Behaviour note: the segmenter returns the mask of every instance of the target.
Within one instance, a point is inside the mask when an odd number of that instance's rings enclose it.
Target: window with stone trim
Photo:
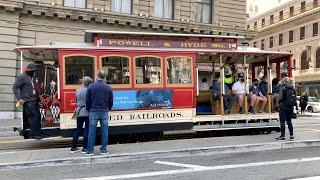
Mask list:
[[[266,26],[265,25],[265,18],[263,18],[261,22],[262,23],[262,27]]]
[[[289,8],[289,15],[291,18],[294,14],[294,6],[293,6]]]
[[[320,68],[320,48],[318,48],[316,52],[316,68]]]
[[[82,8],[86,8],[86,0],[64,0],[64,6],[69,7]]]
[[[272,37],[270,37],[269,42],[269,48],[273,48],[274,42],[274,38]]]
[[[300,6],[301,12],[305,12],[306,8],[306,1],[302,1],[301,4],[301,8]]]
[[[273,24],[274,22],[274,15],[270,15],[270,24]]]
[[[132,0],[112,0],[111,3],[111,11],[114,12],[128,14],[132,14]]]
[[[207,24],[211,23],[212,15],[212,1],[210,0],[199,0],[196,4],[196,14],[195,18],[196,22],[203,23],[207,23]]]
[[[301,57],[301,62],[300,60],[301,64],[301,70],[304,70],[309,69],[309,63],[307,57],[307,50],[306,50],[302,52]]]
[[[318,21],[317,23],[314,23],[313,26],[313,36],[318,36],[318,35],[319,31],[318,33],[319,29],[318,27],[319,27]]]
[[[264,50],[265,48],[265,40],[263,38],[261,41],[261,50]]]
[[[155,0],[154,15],[156,17],[169,19],[173,19],[174,17],[174,0]]]
[[[289,43],[292,43],[294,39],[293,32],[293,30],[292,30],[290,31],[289,32]]]
[[[279,21],[282,21],[283,19],[283,11],[280,11],[279,14]]]
[[[305,38],[305,27],[300,27],[300,40],[306,39]]]
[[[283,34],[279,34],[279,46],[283,45]]]

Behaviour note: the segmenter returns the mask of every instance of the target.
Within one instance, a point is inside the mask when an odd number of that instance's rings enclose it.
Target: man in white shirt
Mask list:
[[[238,78],[237,82],[234,83],[232,87],[232,90],[237,97],[239,105],[239,113],[242,114],[243,114],[243,106],[245,94],[246,93],[245,86],[245,80],[243,74],[239,74],[238,77]]]
[[[200,90],[209,90],[209,86],[206,78],[203,78],[202,81],[200,88]]]

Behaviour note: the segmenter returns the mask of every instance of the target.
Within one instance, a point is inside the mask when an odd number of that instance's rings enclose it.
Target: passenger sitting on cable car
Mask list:
[[[223,97],[224,109],[225,114],[230,114],[233,104],[235,100],[233,96],[232,97],[232,92],[229,87],[225,84],[224,85],[225,93]],[[213,98],[215,100],[220,100],[221,92],[221,88],[220,75],[216,76],[216,79],[213,80],[212,88]]]
[[[261,100],[263,103],[263,105],[262,105],[260,110],[259,111],[260,113],[264,112],[264,108],[267,102],[267,98],[263,95],[259,87],[259,82],[256,78],[255,80],[254,78],[252,86],[249,89],[250,97],[251,101],[250,103],[250,107],[248,111],[249,113],[254,114],[255,114],[255,108],[259,103]]]
[[[243,74],[239,74],[238,77],[238,81],[233,84],[232,89],[233,92],[236,96],[238,100],[239,106],[239,113],[242,114],[243,114],[243,106],[245,94],[246,93],[245,90],[245,81],[244,76]]]
[[[207,78],[203,78],[202,81],[200,88],[200,90],[207,90],[205,91],[209,90],[209,86],[207,80]]]

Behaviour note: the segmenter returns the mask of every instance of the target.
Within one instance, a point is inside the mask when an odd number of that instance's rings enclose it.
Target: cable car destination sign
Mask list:
[[[204,49],[237,49],[237,39],[233,38],[182,38],[172,37],[160,38],[162,37],[145,39],[142,37],[139,38],[135,37],[134,38],[126,37],[122,38],[109,36],[111,37],[101,37],[98,42],[99,42],[99,46],[116,47],[133,47],[156,48],[181,48]]]

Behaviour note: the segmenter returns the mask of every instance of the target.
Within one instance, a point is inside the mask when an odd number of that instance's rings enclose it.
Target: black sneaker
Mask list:
[[[77,148],[71,148],[70,153],[72,154],[78,152],[80,150]]]
[[[290,136],[290,141],[294,141],[294,136]]]
[[[242,107],[240,107],[239,110],[239,114],[243,114]]]
[[[87,150],[88,149],[82,148],[81,152],[82,154],[86,154]]]
[[[85,155],[88,156],[93,156],[95,154],[92,152],[86,152]]]
[[[280,136],[274,139],[281,141],[285,140],[285,137]]]
[[[103,150],[101,151],[101,155],[104,155],[109,154],[109,151]]]

